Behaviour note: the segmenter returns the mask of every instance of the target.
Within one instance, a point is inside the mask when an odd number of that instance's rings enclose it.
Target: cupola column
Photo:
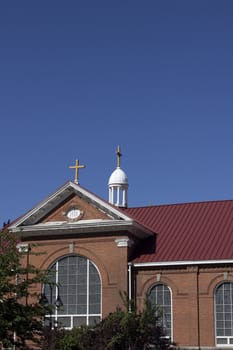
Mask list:
[[[127,207],[127,193],[126,189],[124,189],[122,194],[123,196],[122,201],[123,203],[123,207]]]

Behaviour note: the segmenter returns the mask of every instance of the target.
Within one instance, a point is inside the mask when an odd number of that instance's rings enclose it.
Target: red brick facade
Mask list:
[[[216,286],[220,283],[225,281],[229,281],[233,282],[233,267],[211,267],[185,266],[180,268],[165,269],[142,269],[136,272],[137,289],[136,300],[139,307],[142,307],[146,293],[152,285],[162,283],[170,287],[171,290],[172,300],[173,341],[180,347],[215,347],[215,328],[214,305],[214,294]]]
[[[47,269],[56,261],[71,254],[83,256],[93,262],[99,272],[101,283],[101,313],[103,318],[122,304],[120,292],[131,292],[131,296],[140,310],[143,306],[145,298],[151,287],[157,284],[165,284],[171,292],[172,330],[172,339],[178,347],[191,348],[212,348],[216,346],[215,335],[215,311],[214,298],[216,286],[223,282],[233,282],[233,263],[227,256],[227,261],[200,261],[181,261],[172,263],[168,258],[169,263],[163,262],[158,267],[156,259],[150,263],[137,263],[137,257],[140,257],[140,250],[145,243],[145,239],[152,237],[156,234],[150,228],[135,220],[124,211],[117,209],[74,184],[68,183],[52,196],[47,199],[23,217],[11,225],[10,229],[14,232],[21,235],[22,241],[28,243],[33,247],[30,256],[30,263],[43,269]],[[80,211],[79,218],[72,220],[67,219],[67,214],[72,207],[78,207]],[[32,255],[33,251],[45,252],[41,255]],[[133,266],[129,269],[129,263]],[[40,285],[37,291],[41,291]]]

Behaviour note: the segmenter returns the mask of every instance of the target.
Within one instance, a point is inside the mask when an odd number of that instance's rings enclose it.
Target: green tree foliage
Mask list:
[[[42,318],[46,311],[44,307],[40,305],[38,296],[30,291],[31,287],[38,282],[42,282],[45,278],[45,274],[28,263],[28,259],[24,256],[30,252],[20,252],[17,248],[17,241],[13,234],[5,230],[0,231],[0,340],[5,347],[10,347],[14,345],[20,349],[26,349],[27,340],[33,342],[38,341],[38,337],[41,333],[43,328]]]
[[[119,309],[112,313],[99,323],[91,327],[83,326],[70,331],[58,330],[53,335],[53,340],[51,350],[154,350],[166,350],[171,346],[170,342],[164,335],[163,329],[159,324],[156,314],[156,309],[147,302],[146,301],[144,310],[140,313],[138,313],[134,310],[130,312]]]

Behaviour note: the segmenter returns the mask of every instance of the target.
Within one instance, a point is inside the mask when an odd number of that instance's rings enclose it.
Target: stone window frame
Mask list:
[[[41,289],[49,302],[51,299],[53,306],[58,296],[59,296],[63,304],[60,308],[54,307],[51,314],[45,316],[45,325],[52,324],[52,327],[59,326],[66,329],[70,329],[82,325],[91,325],[102,320],[102,282],[100,273],[95,263],[85,256],[72,253],[59,258],[50,265],[48,269],[48,278],[51,282],[51,284],[44,284]],[[96,296],[98,300],[97,305],[98,310],[89,310],[95,307],[93,302],[90,302],[91,297],[93,300]],[[66,284],[62,283],[61,266],[65,267],[66,272],[63,275],[63,281],[66,280]],[[79,270],[75,269],[75,265],[69,264],[70,257],[71,258],[76,261],[76,266]],[[70,301],[71,297],[76,299],[73,305]],[[79,287],[83,289],[78,296],[77,293]],[[83,299],[83,304],[82,306],[78,300]],[[78,311],[78,305],[84,309]],[[80,261],[85,262],[81,268]],[[71,279],[72,275],[75,275],[74,281]],[[82,278],[84,283],[78,283]],[[73,310],[71,305],[75,308]]]
[[[164,329],[164,330],[166,334],[167,329],[169,330],[168,334],[165,336],[168,337],[172,342],[173,338],[173,313],[172,294],[172,290],[167,284],[160,282],[155,284],[154,284],[148,289],[147,296],[149,301],[151,302],[150,297],[150,293],[151,293],[153,289],[157,289],[156,294],[156,299],[155,304],[152,301],[152,305],[154,305],[156,304],[162,311],[163,312],[165,307],[168,308],[169,308],[169,314],[170,316],[168,320],[170,324],[170,327],[166,327],[166,325],[164,325],[164,313],[163,313],[163,316],[162,325]],[[158,287],[162,287],[162,295],[163,303],[162,305],[156,302],[158,299]],[[168,304],[164,303],[165,298],[164,293],[166,289],[167,293],[169,290],[170,303]]]
[[[222,281],[215,287],[214,292],[214,306],[215,328],[215,340],[216,346],[221,347],[233,347],[233,281]],[[223,334],[219,334],[221,329]],[[225,288],[229,285],[229,289]],[[229,327],[225,326],[229,325]]]

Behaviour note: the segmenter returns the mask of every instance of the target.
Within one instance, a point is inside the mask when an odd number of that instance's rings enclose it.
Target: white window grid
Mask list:
[[[161,311],[161,317],[160,315],[162,325],[166,333],[166,338],[170,338],[172,341],[173,337],[173,316],[172,299],[172,295],[171,288],[166,285],[167,284],[160,283],[152,286],[149,290],[148,295],[150,301],[150,296],[152,291],[153,292],[155,296],[155,304],[158,308],[158,316]],[[169,302],[168,304],[165,300],[165,293],[169,293]],[[169,310],[169,312],[166,311]]]
[[[85,312],[69,313],[64,313],[63,308],[57,308],[55,307],[51,315],[46,315],[46,323],[52,320],[52,324],[57,326],[61,325],[63,328],[70,329],[77,325],[85,324],[87,325],[92,324],[101,320],[102,316],[102,286],[101,277],[98,269],[94,263],[86,257],[72,254],[61,258],[51,265],[49,269],[50,271],[54,270],[54,275],[51,275],[51,282],[54,283],[55,281],[55,286],[52,292],[52,298],[53,304],[59,295],[63,302],[62,298],[66,299],[66,304],[68,308],[69,304],[69,290],[70,284],[67,283],[66,288],[66,292],[64,295],[64,289],[61,293],[62,285],[60,282],[59,270],[59,263],[71,257],[85,259],[86,265],[86,274],[85,272],[86,280],[85,309]],[[94,270],[95,274],[99,279],[99,285],[97,286],[99,291],[99,302],[98,304],[99,312],[95,313],[90,312],[90,293],[91,277],[90,267]],[[70,282],[69,279],[70,275],[69,272],[69,265],[68,263],[67,272],[67,281]],[[63,326],[61,320],[71,322],[66,322],[66,325]],[[50,300],[50,295],[46,294],[47,299]],[[75,287],[78,288],[77,283],[76,283]],[[76,296],[76,304],[77,302],[77,294]],[[42,289],[46,290],[44,287]],[[77,282],[77,275],[76,280]]]
[[[215,328],[216,346],[221,347],[233,347],[233,282],[223,282],[216,287],[214,295],[215,313]],[[217,298],[217,293],[219,293],[221,297]]]

